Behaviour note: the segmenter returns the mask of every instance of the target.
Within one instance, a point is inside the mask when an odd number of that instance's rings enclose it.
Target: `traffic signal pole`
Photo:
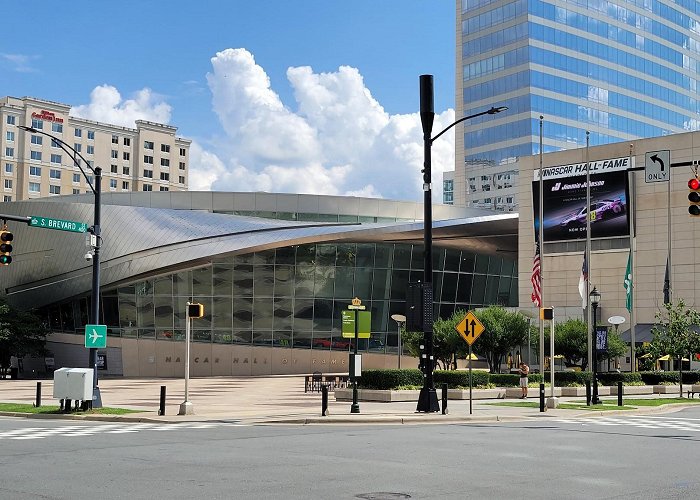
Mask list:
[[[99,301],[100,279],[100,257],[101,237],[100,233],[101,213],[101,189],[102,171],[101,167],[95,167],[94,201],[95,201],[92,233],[95,237],[95,242],[93,259],[92,282],[91,307],[91,317],[94,325],[100,324],[99,319]],[[101,392],[98,385],[97,366],[97,348],[89,348],[89,367],[93,369],[93,395],[92,408],[102,408]]]

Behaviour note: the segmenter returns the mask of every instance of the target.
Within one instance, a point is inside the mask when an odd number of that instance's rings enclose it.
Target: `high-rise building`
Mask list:
[[[136,129],[122,127],[69,116],[70,105],[29,97],[18,98],[5,97],[0,99],[0,180],[3,201],[18,201],[48,196],[91,192],[88,183],[71,156],[61,149],[55,141],[45,135],[27,132],[18,127],[25,125],[59,138],[79,152],[92,167],[101,167],[103,173],[102,192],[187,190],[188,182],[190,140],[175,136],[177,127],[140,120],[136,120]],[[81,164],[87,175],[91,175],[89,168]]]
[[[463,122],[456,131],[456,166],[454,176],[454,204],[515,210],[518,203],[516,189],[519,157],[539,154],[540,119],[543,115],[543,152],[583,147],[589,130],[591,146],[698,130],[700,117],[700,1],[687,0],[456,0],[456,117],[467,116],[495,106],[507,106],[509,110],[494,116],[488,115]]]

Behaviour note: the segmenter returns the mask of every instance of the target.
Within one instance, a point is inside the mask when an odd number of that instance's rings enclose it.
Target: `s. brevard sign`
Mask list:
[[[543,224],[544,241],[556,241],[586,238],[586,216],[591,218],[591,236],[595,238],[616,237],[629,235],[627,170],[634,167],[634,158],[624,157],[590,162],[590,181],[591,203],[590,209],[586,210],[586,162],[581,163],[549,167],[543,167]],[[535,231],[539,231],[539,169],[536,169],[532,183]]]

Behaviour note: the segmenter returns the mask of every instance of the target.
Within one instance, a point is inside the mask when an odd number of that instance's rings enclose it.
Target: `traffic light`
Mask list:
[[[0,233],[0,265],[9,265],[12,261],[11,253],[13,249],[11,242],[13,241],[13,234],[5,226]]]
[[[549,307],[543,307],[541,308],[540,309],[540,319],[543,320],[553,320],[553,308]]]
[[[688,183],[688,187],[690,191],[688,195],[689,205],[688,211],[691,216],[700,216],[700,180],[696,174],[696,177],[689,180]]]
[[[187,308],[188,306],[188,318],[202,318],[204,315],[204,306],[199,303],[188,303]]]

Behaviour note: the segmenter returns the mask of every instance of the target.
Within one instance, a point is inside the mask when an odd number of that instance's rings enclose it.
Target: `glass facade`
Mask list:
[[[389,317],[396,313],[405,314],[407,283],[423,279],[423,248],[417,245],[345,243],[341,244],[310,244],[218,259],[204,266],[141,280],[102,291],[101,321],[108,326],[108,335],[182,342],[185,334],[185,303],[191,299],[204,305],[206,316],[193,322],[192,339],[196,342],[319,349],[348,350],[351,342],[341,336],[341,311],[347,307],[354,296],[359,296],[372,314],[371,339],[360,339],[359,349],[374,352],[397,352],[396,323]],[[435,314],[446,318],[457,308],[467,309],[490,304],[517,306],[517,271],[515,261],[507,257],[483,255],[436,247],[433,252],[434,266]],[[53,330],[82,334],[88,319],[89,296],[44,309]]]

